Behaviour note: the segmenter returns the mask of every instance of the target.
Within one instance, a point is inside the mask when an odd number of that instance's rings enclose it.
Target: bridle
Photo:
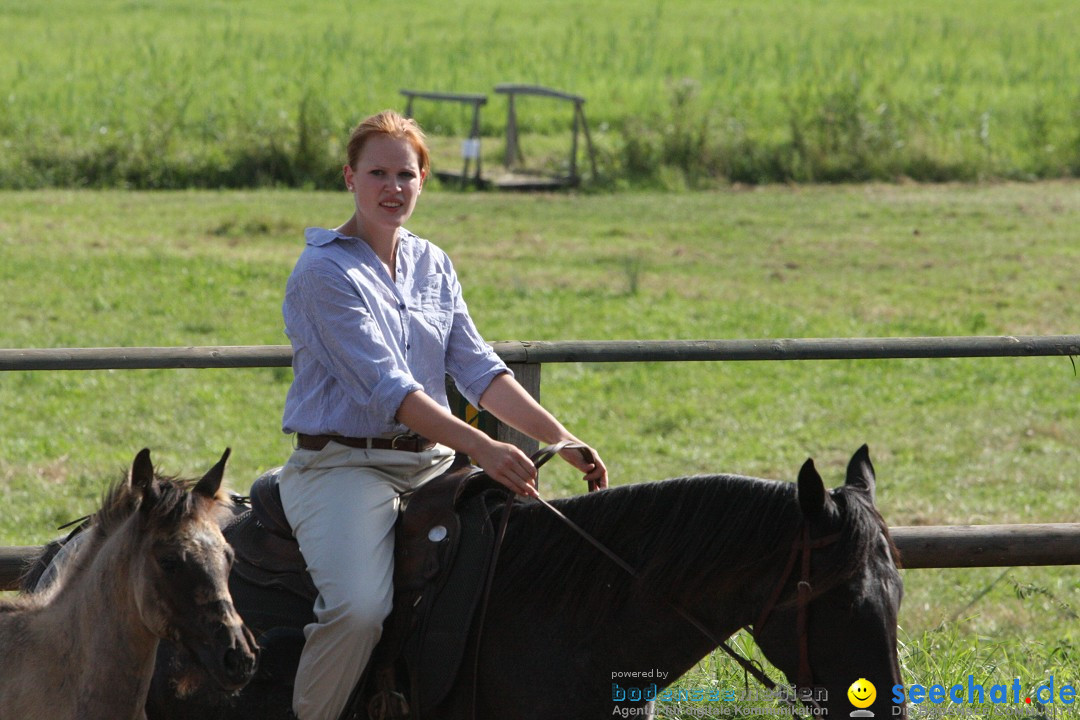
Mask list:
[[[756,640],[780,597],[788,579],[793,573],[797,557],[801,554],[801,566],[800,579],[797,585],[796,612],[796,631],[799,653],[799,667],[797,677],[797,688],[810,688],[814,684],[809,659],[808,620],[808,607],[813,589],[810,582],[811,554],[814,549],[820,549],[838,541],[841,537],[840,532],[813,539],[810,538],[808,525],[804,519],[800,519],[800,529],[793,544],[784,570],[779,581],[752,627],[751,633]]]
[[[801,518],[784,570],[753,626],[746,628],[755,639],[771,615],[794,571],[796,562],[801,556],[800,579],[797,585],[796,610],[796,633],[799,651],[798,689],[810,689],[814,682],[809,660],[808,609],[812,593],[810,578],[812,551],[837,542],[841,537],[839,533],[811,539],[808,524]],[[778,686],[757,666],[734,650],[703,623],[682,607],[664,597],[664,603],[696,629],[715,646],[725,651],[750,675],[772,692],[778,692]],[[637,581],[642,579],[641,573],[544,499],[537,496],[538,501],[573,531]],[[588,446],[565,442],[543,448],[531,457],[537,469],[563,449],[578,449],[587,462],[592,460]],[[496,543],[496,557],[492,558],[491,571],[493,576],[498,550],[504,536],[509,515],[511,496],[503,513]],[[788,703],[794,716],[798,718],[796,698],[780,693],[781,699]],[[816,708],[818,704],[811,698],[803,698],[802,702]],[[487,596],[486,590],[482,606],[486,606]]]

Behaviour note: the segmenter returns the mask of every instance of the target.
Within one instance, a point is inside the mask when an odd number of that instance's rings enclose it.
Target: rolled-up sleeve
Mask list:
[[[408,394],[424,388],[407,371],[403,357],[395,357],[395,344],[387,342],[370,309],[350,285],[345,274],[310,268],[295,277],[288,292],[291,311],[298,314],[297,322],[287,322],[290,337],[297,352],[310,353],[310,359],[321,364],[350,400],[387,425],[393,425],[398,408]]]
[[[446,355],[446,368],[461,394],[473,405],[479,408],[479,399],[495,377],[504,373],[512,373],[506,365],[483,339],[469,314],[456,274],[452,274],[450,279],[454,305],[452,323],[449,336]]]

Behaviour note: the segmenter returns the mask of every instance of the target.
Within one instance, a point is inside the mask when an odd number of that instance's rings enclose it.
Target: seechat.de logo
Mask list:
[[[975,680],[974,675],[969,674],[965,683],[923,685],[919,684],[892,686],[892,701],[897,708],[906,702],[916,705],[926,704],[933,705],[985,704],[998,705],[1011,704],[1030,705],[1034,704],[1071,706],[1076,702],[1078,691],[1074,685],[1058,680],[1052,675],[1030,693],[1023,692],[1021,680],[1015,677],[1010,684],[998,683],[985,686]]]

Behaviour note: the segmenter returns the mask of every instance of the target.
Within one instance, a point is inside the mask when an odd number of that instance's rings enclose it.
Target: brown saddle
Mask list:
[[[351,703],[361,717],[386,718],[399,717],[426,718],[450,690],[460,669],[473,618],[484,591],[495,543],[495,532],[492,516],[509,507],[510,493],[474,466],[455,467],[405,496],[396,529],[393,611],[384,624],[384,633]],[[233,572],[252,585],[296,597],[308,607],[308,617],[295,624],[310,622],[310,609],[318,596],[280,504],[279,468],[260,475],[250,490],[251,512],[238,515],[224,530],[237,555]],[[255,628],[265,632],[271,627]]]

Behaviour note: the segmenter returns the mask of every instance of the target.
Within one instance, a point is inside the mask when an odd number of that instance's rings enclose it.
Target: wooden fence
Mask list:
[[[749,340],[556,342],[501,342],[492,345],[529,392],[539,398],[542,364],[576,362],[854,360],[924,358],[1080,356],[1080,335],[1037,336]],[[1014,525],[896,527],[892,529],[906,568],[941,568],[1080,564],[1080,523]],[[292,366],[290,346],[223,346],[213,347],[35,349],[0,349],[0,371],[274,367]],[[33,546],[0,548],[0,589],[11,589],[24,562],[39,549]],[[506,428],[492,427],[493,433],[530,451],[534,443]]]

